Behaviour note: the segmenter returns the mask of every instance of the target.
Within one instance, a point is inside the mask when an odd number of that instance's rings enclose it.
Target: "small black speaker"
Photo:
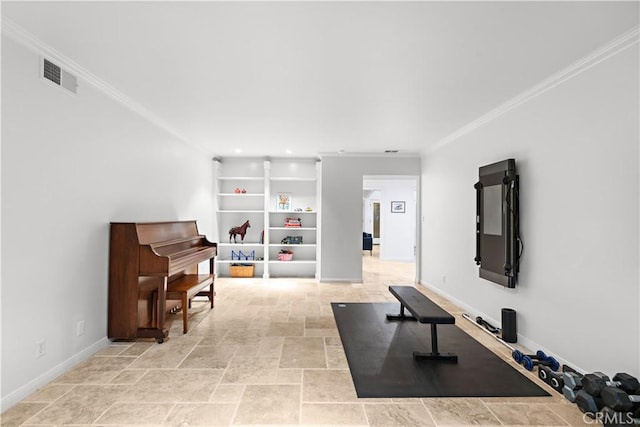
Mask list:
[[[517,341],[516,311],[512,309],[508,308],[502,308],[502,338],[505,342],[512,343],[516,343]]]

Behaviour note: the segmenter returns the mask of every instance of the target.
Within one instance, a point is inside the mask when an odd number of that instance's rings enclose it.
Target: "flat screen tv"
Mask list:
[[[485,279],[509,288],[514,288],[517,282],[522,244],[519,233],[519,177],[514,159],[509,159],[481,167],[479,167],[479,181],[473,186],[476,190],[476,252],[475,261],[479,268],[479,276]]]

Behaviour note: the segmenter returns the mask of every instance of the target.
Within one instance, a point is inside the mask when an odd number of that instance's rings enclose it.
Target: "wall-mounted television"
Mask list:
[[[517,281],[522,244],[519,233],[519,177],[514,159],[509,159],[499,162],[479,167],[479,180],[474,186],[476,193],[476,252],[475,261],[479,268],[479,276],[485,279],[509,288],[515,288]]]

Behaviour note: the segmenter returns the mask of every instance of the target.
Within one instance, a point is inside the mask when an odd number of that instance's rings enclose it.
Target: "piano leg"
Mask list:
[[[157,316],[158,322],[156,326],[158,330],[163,331],[165,322],[166,298],[167,282],[167,278],[165,275],[159,285],[158,294],[158,303],[156,307],[157,311]],[[158,343],[161,343],[162,341],[158,339]],[[164,333],[163,336],[164,339]]]
[[[164,342],[164,340],[168,335],[168,331],[164,328],[165,318],[166,299],[167,279],[166,277],[160,280],[157,291],[153,292],[152,301],[152,307],[153,311],[152,324],[156,327],[146,328],[138,328],[137,336],[140,338],[154,338],[159,344]]]
[[[209,290],[210,308],[213,309],[214,307],[214,298],[215,294],[214,290],[215,276],[215,260],[216,259],[212,258],[209,261],[209,271],[212,276],[213,274],[213,279],[210,285]]]

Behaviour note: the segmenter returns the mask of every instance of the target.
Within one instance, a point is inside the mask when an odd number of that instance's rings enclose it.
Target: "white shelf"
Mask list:
[[[249,181],[263,181],[265,177],[251,177],[243,176],[235,177],[219,176],[218,179],[221,180],[228,180]]]
[[[320,208],[319,187],[321,172],[317,159],[267,159],[262,162],[251,159],[229,158],[216,160],[214,185],[219,211],[216,219],[222,240],[227,240],[225,230],[247,219],[251,220],[251,227],[247,236],[252,242],[238,243],[219,243],[219,257],[216,261],[221,267],[220,273],[225,275],[229,264],[256,264],[255,274],[265,277],[318,277],[320,263],[319,254],[320,241],[317,234],[320,226],[318,212]],[[277,211],[275,197],[281,192],[291,194],[294,203],[291,207],[300,208],[311,207],[313,211]],[[302,236],[310,243],[296,244],[285,244],[279,243],[283,237],[291,234]],[[278,261],[277,254],[280,249],[289,249],[297,252],[296,257],[301,258],[288,261]],[[253,253],[262,260],[244,260],[231,259],[231,252]],[[286,217],[300,218],[305,227],[284,227]],[[264,243],[257,243],[262,229]],[[247,191],[238,193],[238,189]]]
[[[243,264],[252,264],[250,263],[259,264],[264,264],[265,260],[234,260],[226,259],[220,260],[220,259],[216,261],[221,264],[230,264],[234,263]]]
[[[300,177],[270,177],[271,182],[272,181],[287,181],[306,182],[316,182],[316,178]]]
[[[218,196],[227,197],[264,197],[264,193],[219,193]]]
[[[314,264],[317,262],[314,260],[299,260],[283,261],[271,260],[270,259],[269,264],[277,264],[281,265],[286,264]]]
[[[290,248],[297,247],[315,247],[318,245],[314,244],[286,244],[276,243],[272,243],[268,245],[271,247],[292,247]]]
[[[310,231],[316,230],[316,227],[269,227],[270,230],[312,230]]]
[[[294,214],[315,214],[318,212],[316,211],[276,211],[270,210],[269,213],[272,214],[285,214],[289,215]]]

